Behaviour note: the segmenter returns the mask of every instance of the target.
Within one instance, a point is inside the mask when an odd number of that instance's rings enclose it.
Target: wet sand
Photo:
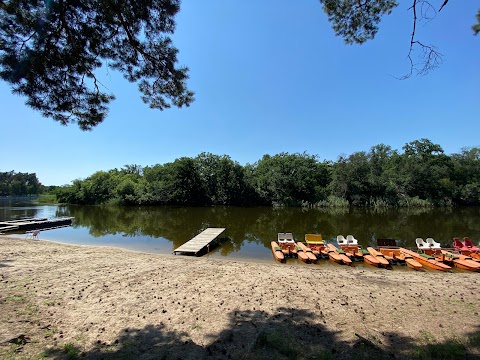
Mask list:
[[[378,358],[435,358],[435,351],[457,351],[459,356],[477,357],[480,353],[480,274],[463,272],[444,273],[430,271],[390,270],[321,265],[297,266],[274,263],[261,263],[151,254],[115,248],[71,245],[22,238],[0,237],[0,358],[77,358],[172,359],[263,359],[274,358],[321,359]]]

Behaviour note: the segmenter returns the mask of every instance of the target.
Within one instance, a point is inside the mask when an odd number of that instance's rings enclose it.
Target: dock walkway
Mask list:
[[[226,229],[224,228],[207,228],[199,234],[184,244],[174,250],[173,252],[176,256],[177,253],[187,253],[196,255],[204,248],[209,246],[211,242],[217,239]]]
[[[17,231],[24,232],[22,231],[27,231],[44,230],[71,225],[74,218],[72,217],[61,217],[59,218],[50,219],[44,218],[27,218],[16,220],[4,221],[0,221],[0,233],[5,233]]]

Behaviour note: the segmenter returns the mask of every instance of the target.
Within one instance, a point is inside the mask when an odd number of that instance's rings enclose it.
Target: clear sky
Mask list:
[[[106,120],[91,132],[82,132],[75,124],[65,127],[32,111],[24,105],[25,99],[12,95],[6,83],[0,83],[0,127],[2,155],[0,161],[0,171],[35,172],[43,185],[64,185],[75,179],[88,177],[96,171],[119,168],[127,164],[151,165],[169,162],[183,156],[194,157],[203,151],[221,155],[226,154],[243,165],[257,161],[265,154],[305,152],[318,155],[320,160],[336,160],[339,155],[368,150],[374,145],[384,143],[400,150],[405,143],[425,137],[441,145],[447,154],[458,152],[464,146],[480,146],[479,85],[480,36],[474,37],[471,29],[480,4],[475,1],[451,1],[434,20],[417,25],[418,39],[436,45],[446,58],[443,66],[428,75],[403,81],[395,79],[409,71],[409,64],[406,59],[412,27],[411,2],[403,0],[392,14],[383,19],[375,39],[361,46],[345,46],[342,39],[335,36],[318,1],[266,0],[259,1],[183,0],[173,44],[180,50],[180,63],[190,68],[189,88],[196,92],[196,100],[189,108],[160,111],[150,109],[142,103],[135,84],[129,83],[112,70],[98,73],[103,82],[116,96]]]

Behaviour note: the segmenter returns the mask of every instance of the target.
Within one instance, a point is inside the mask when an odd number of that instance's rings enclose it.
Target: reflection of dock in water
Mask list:
[[[198,255],[201,250],[207,247],[207,252],[212,242],[218,239],[218,237],[227,229],[223,228],[207,228],[199,234],[184,244],[177,248],[172,252],[175,254],[180,253]]]
[[[74,218],[72,217],[62,217],[60,218],[51,219],[43,218],[27,218],[15,220],[5,221],[0,221],[0,234],[11,232],[19,232],[39,230],[47,230],[54,229],[62,227],[70,226]]]

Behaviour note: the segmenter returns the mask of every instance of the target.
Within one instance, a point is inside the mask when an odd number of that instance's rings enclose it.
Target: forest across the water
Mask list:
[[[445,206],[461,206],[480,205],[480,147],[463,148],[459,153],[447,155],[439,144],[435,144],[426,138],[406,143],[399,152],[384,144],[375,145],[368,151],[356,152],[348,156],[339,156],[336,161],[319,160],[319,156],[306,153],[266,155],[254,163],[243,166],[226,155],[216,155],[209,153],[202,153],[193,158],[181,157],[172,162],[150,166],[127,165],[122,168],[96,172],[85,179],[74,180],[71,185],[56,190],[57,200],[62,203],[77,204],[167,205],[196,206],[223,205],[242,206],[294,206],[327,207],[341,206],[380,207]]]
[[[400,151],[383,144],[375,145],[368,151],[361,151],[348,155],[340,155],[336,161],[319,160],[319,156],[306,153],[282,153],[274,155],[265,155],[253,164],[242,165],[228,156],[202,153],[193,158],[181,157],[172,162],[150,166],[126,165],[122,168],[96,172],[87,178],[73,180],[70,185],[59,187],[45,187],[36,179],[36,174],[0,173],[0,196],[46,193],[54,194],[58,202],[71,204],[152,205],[205,206],[218,205],[245,206],[362,207],[404,207],[467,206],[480,205],[480,147],[463,148],[459,153],[447,155],[439,144],[435,144],[426,138],[406,143]]]

